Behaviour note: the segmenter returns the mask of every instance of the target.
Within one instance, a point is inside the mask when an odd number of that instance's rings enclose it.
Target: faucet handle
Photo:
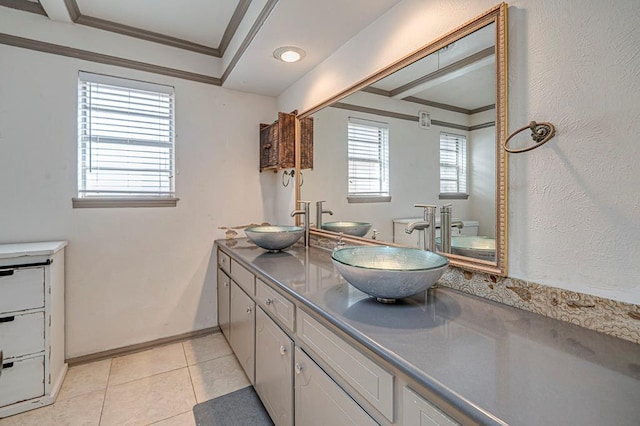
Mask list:
[[[327,201],[325,200],[321,200],[323,201],[316,201],[316,205],[321,206],[319,205],[323,205],[321,204]]]
[[[434,205],[422,204],[414,204],[414,207],[423,208],[432,208],[434,209],[438,207]]]
[[[441,212],[450,213],[452,212],[452,203],[446,203],[448,204],[444,204],[441,208]]]

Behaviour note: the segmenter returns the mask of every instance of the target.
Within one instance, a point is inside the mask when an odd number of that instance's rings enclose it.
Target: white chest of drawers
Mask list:
[[[64,249],[66,242],[57,241],[38,243],[0,244],[0,349],[3,355],[0,377],[0,418],[53,403],[62,384],[67,368],[64,358]]]

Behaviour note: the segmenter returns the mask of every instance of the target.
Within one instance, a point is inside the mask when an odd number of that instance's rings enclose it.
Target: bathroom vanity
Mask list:
[[[0,244],[0,349],[2,353],[0,381],[0,418],[53,403],[63,381],[67,368],[64,358],[64,248],[68,243],[61,241],[37,243]]]
[[[218,256],[218,307],[220,327],[250,380],[276,424],[402,424],[406,425],[499,424],[537,425],[546,424],[636,425],[640,415],[640,345],[445,288],[432,288],[423,295],[384,305],[347,284],[333,268],[330,251],[298,244],[284,252],[269,253],[244,239],[216,241]]]

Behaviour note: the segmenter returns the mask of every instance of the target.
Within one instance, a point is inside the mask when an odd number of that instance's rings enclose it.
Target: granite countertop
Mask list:
[[[218,246],[237,257],[243,263],[280,285],[281,289],[416,380],[439,394],[459,409],[482,423],[522,425],[558,424],[593,425],[638,425],[640,421],[640,345],[563,322],[442,287],[431,289],[423,296],[406,299],[394,305],[381,304],[346,283],[334,269],[329,252],[319,248],[296,245],[284,252],[269,253],[245,239],[217,241]]]

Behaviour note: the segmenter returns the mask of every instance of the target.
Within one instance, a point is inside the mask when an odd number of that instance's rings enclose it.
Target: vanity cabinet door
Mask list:
[[[425,399],[410,389],[405,387],[403,391],[403,410],[404,420],[403,424],[409,426],[455,426],[460,424],[445,414]]]
[[[295,423],[299,425],[315,425],[320,426],[331,425],[335,426],[342,425],[376,425],[377,423],[346,393],[308,356],[296,346],[295,351]]]
[[[293,425],[293,342],[280,328],[262,309],[258,307],[256,315],[256,356],[255,389],[276,426]]]
[[[244,370],[251,383],[254,384],[255,356],[255,302],[233,281],[231,281],[230,304],[230,344],[237,358]]]
[[[224,273],[222,269],[218,269],[217,288],[218,319],[218,324],[222,332],[229,341],[230,337],[229,328],[230,326],[230,297],[231,281],[229,277]]]

